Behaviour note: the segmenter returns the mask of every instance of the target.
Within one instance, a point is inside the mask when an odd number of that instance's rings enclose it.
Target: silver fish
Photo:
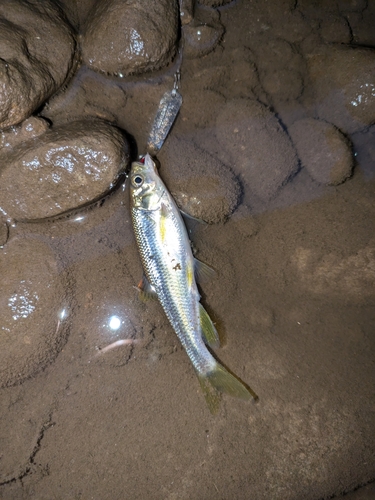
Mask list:
[[[211,268],[194,258],[185,225],[178,207],[159,176],[153,159],[147,154],[142,162],[133,162],[130,175],[130,198],[132,221],[138,249],[141,257],[144,273],[141,287],[143,295],[157,297],[194,367],[210,409],[213,413],[217,410],[220,399],[220,393],[226,393],[244,399],[257,398],[256,394],[230,373],[216,360],[207,348],[205,344],[212,348],[219,346],[219,337],[210,317],[201,304],[195,276],[212,272]]]

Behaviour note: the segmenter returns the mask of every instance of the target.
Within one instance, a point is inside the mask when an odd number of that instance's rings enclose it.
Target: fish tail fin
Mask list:
[[[259,399],[257,395],[253,390],[238,379],[225,368],[220,363],[216,362],[214,368],[205,374],[197,373],[199,381],[201,386],[207,403],[211,413],[217,413],[221,399],[221,394],[224,393],[246,400],[253,398],[255,400]]]

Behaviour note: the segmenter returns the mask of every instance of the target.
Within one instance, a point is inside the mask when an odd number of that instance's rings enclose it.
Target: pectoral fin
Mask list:
[[[180,207],[179,209],[181,213],[184,218],[188,219],[204,224],[206,224],[207,223],[203,220],[195,217],[182,210]]]
[[[199,260],[195,258],[194,259],[194,269],[195,275],[197,282],[201,282],[206,280],[206,281],[212,278],[216,275],[216,271],[213,268]]]
[[[145,275],[144,274],[141,280],[138,285],[138,289],[140,290],[140,296],[141,300],[145,301],[150,300],[155,300],[158,298],[154,287],[149,282]]]
[[[200,323],[202,335],[202,338],[206,345],[210,346],[212,348],[216,348],[220,347],[220,342],[218,334],[216,329],[212,321],[207,312],[201,304],[199,304],[200,314]]]

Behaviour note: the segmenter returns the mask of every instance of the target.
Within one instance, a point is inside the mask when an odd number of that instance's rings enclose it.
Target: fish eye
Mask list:
[[[135,187],[139,187],[143,185],[144,180],[143,176],[139,175],[135,175],[132,179],[132,183]]]

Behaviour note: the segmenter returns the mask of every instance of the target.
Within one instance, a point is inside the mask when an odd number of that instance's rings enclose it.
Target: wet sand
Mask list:
[[[9,238],[34,238],[54,253],[70,299],[58,307],[64,310],[69,332],[50,362],[21,384],[1,388],[0,497],[5,500],[34,499],[237,499],[316,500],[343,496],[353,500],[374,499],[375,411],[374,403],[375,303],[375,175],[373,149],[367,134],[349,136],[355,143],[356,161],[352,177],[336,187],[319,184],[302,168],[267,200],[255,194],[241,161],[233,162],[219,146],[216,108],[232,98],[243,98],[247,90],[248,67],[242,66],[242,52],[258,36],[259,44],[282,39],[270,6],[262,7],[253,2],[238,1],[219,10],[226,32],[220,46],[202,60],[183,60],[181,86],[184,103],[169,140],[173,134],[207,151],[230,167],[240,180],[242,192],[238,208],[225,223],[208,224],[187,221],[196,256],[217,270],[217,277],[202,284],[202,300],[217,325],[223,346],[216,354],[222,362],[253,387],[259,396],[258,403],[243,402],[224,396],[219,414],[210,415],[191,365],[157,301],[140,302],[136,287],[143,273],[131,228],[127,182],[99,204],[54,222],[19,223],[9,229]],[[174,65],[156,74],[124,80],[99,75],[82,67],[64,94],[57,96],[43,115],[58,124],[99,113],[99,108],[135,138],[139,152],[143,151],[159,99],[173,81]],[[292,123],[303,107],[298,98],[287,100],[278,92],[264,96],[283,124]],[[203,79],[214,78],[219,89],[221,67],[230,66],[235,62],[236,76],[225,82],[225,94],[204,88]],[[261,78],[273,68],[273,60],[263,56]],[[108,345],[123,338],[130,342],[101,353]],[[124,108],[118,109],[121,92],[127,96]],[[367,46],[375,47],[375,39],[362,41]],[[283,23],[285,33],[296,28]]]

